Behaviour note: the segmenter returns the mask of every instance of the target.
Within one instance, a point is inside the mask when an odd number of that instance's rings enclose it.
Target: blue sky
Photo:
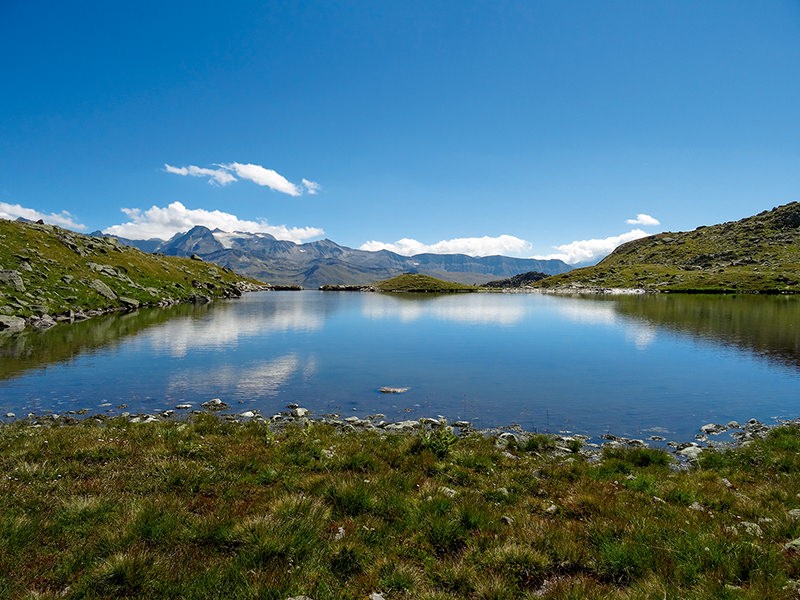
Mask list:
[[[0,214],[37,216],[87,231],[102,229],[118,233],[166,233],[193,222],[268,231],[296,242],[326,237],[352,247],[566,257],[574,261],[606,252],[617,242],[645,232],[676,231],[747,216],[800,197],[800,1],[554,1],[200,2],[72,3],[3,0],[0,11]]]

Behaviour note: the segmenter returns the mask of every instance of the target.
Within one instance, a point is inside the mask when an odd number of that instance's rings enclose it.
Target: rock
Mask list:
[[[800,551],[800,538],[797,538],[785,544],[783,547],[785,550],[796,551]]]
[[[239,416],[243,418],[254,418],[257,414],[253,411],[246,411],[239,414]]]
[[[707,435],[715,435],[723,432],[727,430],[729,426],[725,425],[712,423],[710,423],[700,427],[700,431]]]
[[[16,333],[24,330],[26,326],[26,322],[23,318],[12,316],[0,315],[0,332],[12,333]]]
[[[346,532],[345,528],[342,526],[337,527],[337,531],[334,535],[334,540],[338,541],[342,540],[345,536]]]
[[[185,410],[190,409],[194,406],[190,403],[182,403],[175,406],[175,408],[179,410]]]
[[[506,525],[510,525],[514,523],[514,519],[508,515],[504,515],[500,519],[502,523]]]
[[[389,423],[384,426],[384,429],[394,431],[407,431],[416,429],[420,428],[420,423],[416,421],[407,420],[393,423]]]
[[[300,595],[302,596],[297,596],[289,597],[285,600],[313,600],[312,598],[304,595]]]
[[[0,285],[8,285],[18,292],[24,292],[25,288],[23,280],[19,272],[15,270],[2,269],[4,270],[0,270]]]
[[[558,506],[554,504],[551,503],[545,510],[545,512],[552,514],[556,513],[558,510]]]
[[[705,508],[698,502],[696,501],[687,507],[691,510],[694,510],[700,512],[705,512]]]
[[[457,495],[457,491],[451,488],[445,486],[441,486],[440,488],[439,486],[439,492],[444,495],[450,498],[452,498],[456,496]]]
[[[120,296],[119,301],[124,305],[130,308],[137,308],[140,306],[140,302],[138,300],[134,299],[128,297]]]
[[[385,600],[384,596],[380,593],[374,592],[369,595],[369,600]]]
[[[460,420],[453,422],[453,427],[464,428],[469,428],[472,426],[470,421]]]
[[[211,410],[221,410],[229,408],[229,405],[218,398],[215,398],[201,404],[202,407]]]
[[[310,414],[310,410],[300,407],[296,407],[291,410],[291,415],[296,418],[302,418],[306,417]]]
[[[727,427],[730,429],[739,429],[742,427],[741,426],[737,421],[733,420],[727,423]]]
[[[411,388],[405,387],[382,387],[378,389],[381,393],[388,394],[398,394],[407,392]]]
[[[101,295],[106,298],[112,300],[117,298],[116,293],[105,283],[98,279],[93,279],[89,284],[89,286]]]
[[[286,408],[291,409],[299,408],[299,404],[294,403],[290,403],[286,405]]]
[[[15,413],[11,412],[9,412],[5,414],[6,418],[12,419],[16,417]]]
[[[763,537],[763,532],[760,526],[756,523],[743,521],[739,524],[745,531],[747,534],[752,535],[756,537]]]
[[[32,318],[30,323],[32,327],[38,330],[45,330],[50,328],[56,325],[56,321],[49,315],[45,314],[40,317],[36,318]]]
[[[691,460],[696,460],[703,451],[702,447],[690,445],[678,451],[677,453]]]
[[[800,509],[790,509],[787,513],[788,516],[792,519],[796,520],[800,520]]]

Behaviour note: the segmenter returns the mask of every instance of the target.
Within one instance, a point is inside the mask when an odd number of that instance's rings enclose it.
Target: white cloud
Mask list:
[[[660,225],[660,221],[653,217],[649,215],[642,213],[638,213],[635,219],[627,219],[625,223],[632,225],[651,226],[655,226]]]
[[[468,238],[456,238],[448,240],[443,240],[429,245],[410,238],[404,238],[392,243],[388,243],[377,241],[368,241],[361,245],[359,249],[369,251],[388,250],[402,255],[409,256],[423,253],[446,254],[464,254],[472,256],[487,256],[496,255],[519,256],[529,252],[532,246],[529,242],[510,235],[502,235],[495,237],[488,236]]]
[[[46,214],[33,209],[27,208],[17,204],[12,205],[4,202],[0,202],[0,218],[11,220],[15,220],[20,217],[33,221],[43,220],[44,222],[70,229],[82,231],[88,228],[84,225],[76,222],[73,215],[66,211],[62,211],[59,213],[52,213]]]
[[[245,164],[234,162],[229,164],[219,165],[223,168],[235,172],[238,177],[252,181],[258,185],[268,187],[274,190],[293,196],[298,196],[302,194],[302,189],[289,181],[284,177],[275,171],[256,164]]]
[[[279,239],[292,241],[298,243],[324,235],[324,229],[313,227],[288,227],[284,225],[271,225],[265,220],[250,221],[240,219],[235,215],[217,210],[189,209],[179,202],[174,202],[165,207],[153,206],[146,210],[135,208],[123,208],[122,212],[129,217],[130,221],[103,229],[104,233],[131,239],[148,239],[153,238],[168,239],[178,232],[184,232],[196,225],[203,225],[213,230],[217,228],[230,232],[239,231],[254,233],[268,233]]]
[[[167,172],[184,176],[203,177],[209,177],[209,183],[223,186],[236,181],[236,178],[227,171],[223,169],[211,169],[199,167],[192,165],[185,167],[175,167],[165,163],[165,171]]]
[[[165,163],[165,172],[183,176],[208,177],[211,184],[223,186],[241,179],[249,180],[259,185],[293,196],[300,196],[305,191],[310,195],[316,195],[321,188],[319,183],[303,178],[301,185],[296,185],[277,172],[257,164],[232,162],[225,164],[218,164],[216,169],[205,168],[192,165],[185,167],[176,167]]]
[[[304,178],[301,180],[302,184],[305,188],[306,192],[310,195],[314,195],[318,194],[318,193],[321,188],[320,184],[309,180]]]
[[[570,264],[574,264],[592,261],[610,254],[616,247],[623,243],[651,235],[640,229],[634,229],[622,234],[601,239],[578,240],[570,243],[553,247],[560,252],[542,256],[533,257],[542,260],[549,259],[558,259]]]

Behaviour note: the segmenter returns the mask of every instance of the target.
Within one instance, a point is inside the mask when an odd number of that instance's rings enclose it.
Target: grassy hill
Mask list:
[[[419,274],[405,274],[383,281],[376,283],[375,288],[383,292],[410,292],[427,293],[434,292],[439,293],[462,292],[468,292],[475,291],[475,287],[437,279],[427,275]]]
[[[240,276],[227,269],[190,259],[151,255],[120,244],[112,238],[99,238],[87,236],[46,224],[0,220],[0,316],[7,324],[15,321],[9,317],[24,318],[28,324],[45,327],[57,320],[79,320],[99,313],[145,306],[169,305],[184,301],[206,301],[216,297],[234,297],[258,282]]]
[[[623,244],[597,265],[550,277],[533,285],[539,288],[637,288],[654,291],[691,292],[733,292],[800,293],[800,203],[794,202],[738,221],[698,228],[693,231],[676,233],[667,232]]]

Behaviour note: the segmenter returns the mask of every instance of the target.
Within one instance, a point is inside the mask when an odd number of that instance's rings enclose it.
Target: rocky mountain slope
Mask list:
[[[474,257],[461,254],[444,255],[436,254],[421,254],[409,257],[386,251],[369,252],[341,246],[328,239],[302,244],[276,239],[268,234],[232,233],[196,226],[187,232],[179,234],[154,248],[152,240],[119,240],[124,243],[136,246],[146,251],[156,251],[167,255],[186,256],[196,255],[204,259],[275,285],[301,285],[307,288],[315,288],[324,285],[367,285],[408,272],[417,272],[446,280],[469,284],[476,284],[533,270],[553,274],[566,272],[572,267],[561,261],[511,258],[502,256]]]
[[[169,305],[184,301],[206,302],[215,297],[233,297],[241,295],[241,291],[257,286],[258,282],[238,275],[229,270],[197,260],[151,255],[119,243],[115,239],[87,236],[47,224],[17,222],[0,219],[0,331],[18,330],[28,326],[47,328],[59,321],[81,320],[100,313],[135,308],[141,306]]]
[[[590,289],[595,288],[638,288],[650,291],[800,293],[800,203],[793,202],[738,221],[698,228],[692,231],[679,233],[667,232],[623,244],[596,266],[576,270],[542,280],[533,286],[545,289],[562,288]]]

